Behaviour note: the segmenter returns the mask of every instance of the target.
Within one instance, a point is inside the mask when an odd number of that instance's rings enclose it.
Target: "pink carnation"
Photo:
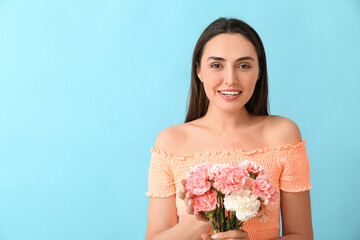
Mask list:
[[[245,170],[239,165],[227,165],[221,169],[221,173],[219,175],[215,177],[214,187],[219,190],[224,194],[228,194],[231,192],[240,192],[245,188],[251,187],[253,180],[249,177],[249,173]]]
[[[209,180],[208,170],[212,167],[211,166],[210,164],[204,163],[206,164],[199,165],[193,168],[188,174],[186,184],[186,190],[195,195],[201,195],[203,194],[210,189],[211,185],[211,183]]]
[[[193,197],[194,205],[194,210],[195,212],[206,211],[211,211],[216,209],[217,201],[217,192],[213,190],[209,190],[202,195]]]
[[[241,164],[245,170],[251,174],[253,174],[257,176],[265,173],[264,169],[258,164],[252,161],[246,160],[244,160]]]
[[[259,175],[255,180],[254,182],[253,191],[253,195],[261,198],[264,202],[266,204],[275,202],[276,199],[278,195],[278,190],[272,186],[272,181],[267,176],[263,175]]]
[[[208,173],[210,182],[211,181],[213,181],[220,175],[223,168],[229,166],[229,164],[215,164],[210,167],[212,168],[209,168]]]
[[[268,206],[263,203],[261,203],[261,205],[257,214],[257,218],[258,217],[260,222],[265,222],[269,220],[270,213],[270,209],[269,211]]]

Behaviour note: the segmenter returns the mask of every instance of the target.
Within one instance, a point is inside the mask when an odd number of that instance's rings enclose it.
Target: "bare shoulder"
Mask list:
[[[297,124],[293,121],[290,119],[281,116],[277,116],[273,115],[275,116],[269,116],[267,120],[267,128],[268,136],[272,139],[272,143],[274,140],[278,143],[275,145],[291,144],[295,144],[299,143],[302,139],[301,133],[299,128]]]
[[[167,152],[174,152],[177,146],[178,148],[180,142],[185,142],[187,138],[187,124],[178,124],[180,125],[175,125],[167,128],[161,131],[158,135],[156,139],[154,147],[157,148],[161,149]]]

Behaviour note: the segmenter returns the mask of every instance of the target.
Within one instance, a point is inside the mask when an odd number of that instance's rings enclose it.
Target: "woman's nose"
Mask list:
[[[232,85],[237,84],[238,80],[237,82],[237,76],[234,69],[229,68],[226,72],[224,78],[224,82],[228,85]]]

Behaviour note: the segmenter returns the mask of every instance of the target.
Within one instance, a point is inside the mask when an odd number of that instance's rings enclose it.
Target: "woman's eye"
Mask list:
[[[246,69],[250,68],[250,66],[246,64],[241,64],[237,67],[241,69]]]
[[[216,69],[221,67],[221,65],[217,63],[215,63],[211,65],[212,68],[216,68]]]

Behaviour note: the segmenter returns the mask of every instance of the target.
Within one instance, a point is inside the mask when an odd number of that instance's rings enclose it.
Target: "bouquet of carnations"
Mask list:
[[[195,166],[188,172],[185,186],[188,192],[193,193],[194,209],[195,213],[203,212],[209,219],[212,223],[214,233],[231,230],[236,230],[243,226],[244,222],[254,217],[258,217],[261,222],[267,222],[269,215],[268,204],[274,203],[279,193],[277,189],[273,187],[271,179],[266,176],[263,168],[255,162],[246,160],[238,164],[233,165],[229,164],[216,164],[212,165],[207,163]]]

